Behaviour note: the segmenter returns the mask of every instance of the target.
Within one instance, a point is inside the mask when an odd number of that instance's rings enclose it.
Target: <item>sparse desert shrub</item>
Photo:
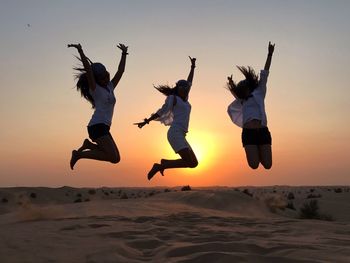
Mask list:
[[[34,200],[37,196],[37,194],[33,192],[30,194],[31,199],[32,197]]]
[[[1,202],[4,203],[8,203],[8,199],[6,198],[2,198]]]
[[[182,186],[181,191],[191,191],[192,190],[190,186],[188,185],[183,187]]]
[[[75,200],[74,203],[79,203],[83,201],[81,200],[83,199],[79,198]]]
[[[334,220],[332,216],[328,214],[321,214],[319,213],[319,209],[318,200],[310,200],[309,202],[305,202],[301,208],[299,214],[301,219],[316,219],[321,220],[332,221]]]
[[[342,193],[342,189],[341,188],[337,188],[333,190],[335,191],[333,192],[338,193]]]
[[[172,192],[168,189],[164,189],[164,192]]]
[[[128,195],[127,194],[123,192],[121,195],[120,199],[128,199]]]
[[[289,193],[287,197],[288,200],[292,200],[295,199],[294,193],[290,192]]]
[[[316,200],[310,200],[309,202],[305,202],[301,208],[300,209],[300,218],[305,219],[319,219],[319,208],[318,201]]]
[[[96,190],[95,189],[91,189],[87,192],[91,195],[95,195],[96,194]]]

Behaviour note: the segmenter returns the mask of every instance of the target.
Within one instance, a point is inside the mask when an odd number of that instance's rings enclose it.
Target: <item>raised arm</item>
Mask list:
[[[268,54],[264,68],[264,70],[269,71],[271,63],[272,57],[274,50],[275,44],[272,45],[270,41],[269,43],[268,50]]]
[[[192,85],[194,74],[194,70],[196,66],[196,58],[193,58],[189,56],[191,63],[191,67],[190,72],[188,76],[187,81],[191,83]]]
[[[233,76],[231,73],[231,76],[227,77],[228,81],[228,88],[232,94],[237,100],[238,98],[235,92],[234,91],[234,87],[236,86],[233,80]]]
[[[68,44],[68,48],[71,47],[73,47],[77,49],[79,53],[81,60],[82,63],[86,72],[87,76],[88,83],[89,87],[91,90],[95,90],[96,86],[95,78],[94,77],[91,66],[89,62],[82,49],[82,48],[81,44]]]
[[[112,79],[113,80],[111,80],[114,87],[115,88],[119,82],[124,72],[126,63],[126,57],[128,54],[127,49],[128,51],[128,46],[122,45],[124,44],[119,44],[117,47],[122,50],[122,53],[118,68],[118,69],[116,73]]]

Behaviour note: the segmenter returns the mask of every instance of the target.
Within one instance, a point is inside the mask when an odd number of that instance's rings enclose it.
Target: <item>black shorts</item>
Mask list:
[[[268,144],[271,145],[272,141],[271,135],[267,127],[265,127],[261,128],[253,129],[243,128],[242,135],[242,139],[243,147],[247,145],[264,145]]]
[[[110,128],[111,127],[105,124],[101,123],[99,124],[97,124],[90,126],[87,127],[88,131],[89,137],[92,141],[94,141],[99,138],[103,136],[107,135],[111,136],[110,131],[109,133]]]

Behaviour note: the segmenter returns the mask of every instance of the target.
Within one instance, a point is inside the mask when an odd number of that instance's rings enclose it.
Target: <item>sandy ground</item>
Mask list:
[[[350,187],[298,187],[276,186],[274,187],[208,188],[196,188],[189,191],[182,191],[178,188],[72,188],[68,187],[56,188],[0,188],[0,262],[240,262],[350,262]],[[317,200],[319,208],[316,219],[300,219],[300,209],[311,200]]]

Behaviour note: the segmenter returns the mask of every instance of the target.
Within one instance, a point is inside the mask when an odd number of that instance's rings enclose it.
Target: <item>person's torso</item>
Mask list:
[[[264,98],[261,93],[257,90],[255,90],[252,94],[252,96],[247,99],[248,100],[243,101],[242,109],[243,119],[243,125],[252,120],[260,120],[262,125],[265,126],[267,125],[266,115],[264,102]]]
[[[108,82],[110,83],[106,87],[102,87],[97,84],[95,90],[93,91],[90,90],[90,93],[93,98],[95,103],[95,107],[94,112],[90,121],[88,125],[90,126],[95,124],[102,123],[106,124],[106,125],[110,126],[112,122],[113,113],[114,111],[114,107],[116,103],[116,99],[114,95],[114,90],[112,82]]]
[[[187,100],[185,101],[179,97],[177,95],[176,97],[176,103],[173,108],[173,119],[172,126],[176,126],[183,129],[186,133],[188,130],[189,122],[191,109],[191,105]]]

